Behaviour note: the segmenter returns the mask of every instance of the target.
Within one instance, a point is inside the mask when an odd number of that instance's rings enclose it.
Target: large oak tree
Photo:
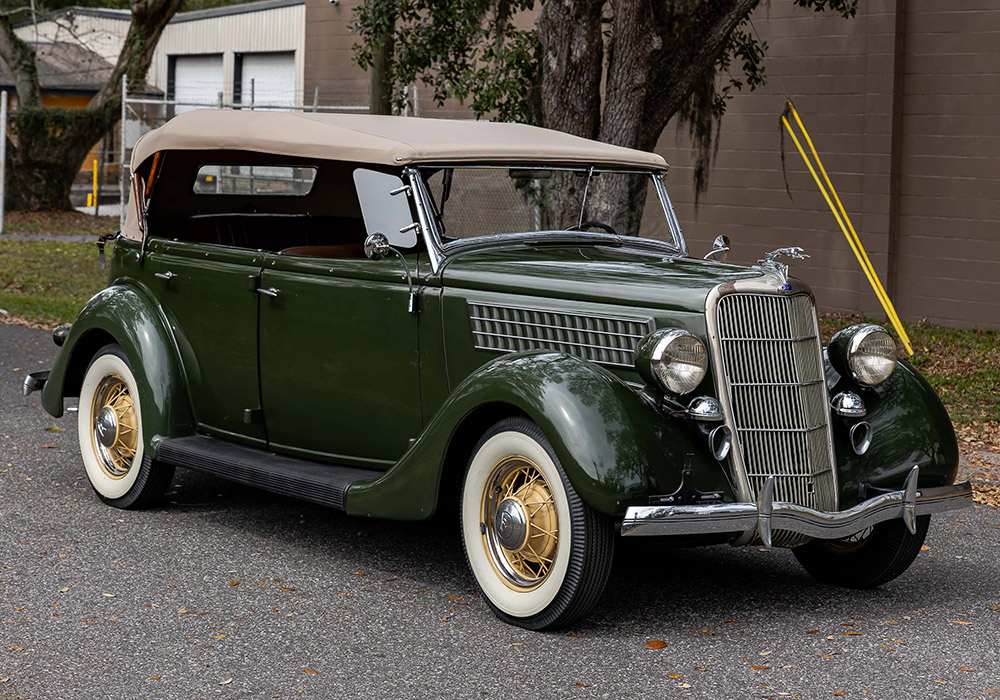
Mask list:
[[[83,110],[43,107],[34,47],[19,38],[14,30],[14,21],[32,11],[13,6],[0,14],[0,57],[13,73],[18,100],[17,109],[11,114],[8,145],[7,202],[11,208],[46,210],[69,209],[71,186],[84,160],[95,143],[120,119],[122,77],[127,74],[131,84],[140,84],[145,80],[155,48],[164,28],[182,4],[183,0],[129,0],[132,20],[117,62],[107,82]]]
[[[695,171],[696,192],[704,191],[719,123],[732,90],[760,87],[765,81],[763,58],[767,47],[754,33],[749,17],[761,0],[365,0],[356,14],[356,28],[362,41],[355,47],[358,64],[371,70],[373,110],[400,109],[411,96],[404,87],[417,83],[431,87],[439,105],[453,97],[468,103],[477,115],[532,123],[588,138],[647,151],[653,150],[668,121],[677,115],[689,126],[698,154]],[[621,179],[607,187],[595,180],[585,217],[612,223],[618,231],[635,232],[646,192],[639,178],[630,189]],[[787,0],[807,10],[835,12],[847,18],[855,15],[858,0]]]

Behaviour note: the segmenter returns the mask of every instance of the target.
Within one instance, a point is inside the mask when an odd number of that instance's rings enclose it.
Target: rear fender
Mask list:
[[[155,446],[159,439],[191,434],[193,430],[192,416],[183,374],[177,359],[176,347],[155,303],[138,288],[129,284],[115,284],[92,297],[77,316],[42,392],[42,407],[55,418],[64,414],[63,398],[78,396],[86,369],[96,352],[107,343],[119,343],[128,358],[138,381],[144,433],[151,456],[155,456]]]

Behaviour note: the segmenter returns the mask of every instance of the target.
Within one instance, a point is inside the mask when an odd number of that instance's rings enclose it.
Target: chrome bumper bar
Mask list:
[[[880,494],[844,511],[824,512],[788,502],[774,501],[774,477],[769,478],[760,492],[756,503],[726,503],[702,505],[640,506],[628,508],[620,530],[623,536],[691,535],[696,534],[756,531],[764,545],[771,547],[773,530],[786,530],[821,539],[838,539],[850,536],[880,522],[901,517],[911,532],[916,532],[916,516],[971,506],[972,488],[968,481],[955,485],[918,489],[919,468],[915,465],[907,476],[903,489]]]

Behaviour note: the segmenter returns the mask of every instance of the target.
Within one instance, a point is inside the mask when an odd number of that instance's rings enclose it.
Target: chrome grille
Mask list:
[[[540,349],[567,353],[595,363],[630,368],[634,366],[634,352],[640,340],[652,330],[652,319],[624,318],[577,314],[556,311],[468,302],[475,348],[503,352],[515,352]]]
[[[811,298],[804,294],[786,296],[746,293],[734,293],[719,297],[717,304],[718,351],[721,369],[720,386],[728,395],[736,437],[737,466],[744,470],[751,498],[755,498],[768,477],[775,476],[775,499],[795,503],[819,510],[834,510],[837,504],[836,477],[833,470],[832,443],[824,369],[816,315]]]

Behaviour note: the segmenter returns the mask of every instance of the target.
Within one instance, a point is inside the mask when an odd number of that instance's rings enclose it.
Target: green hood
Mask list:
[[[446,263],[443,272],[443,283],[449,287],[493,291],[681,311],[704,312],[707,293],[719,283],[762,276],[762,271],[740,266],[688,258],[672,258],[644,251],[594,246],[512,246],[464,253]]]

